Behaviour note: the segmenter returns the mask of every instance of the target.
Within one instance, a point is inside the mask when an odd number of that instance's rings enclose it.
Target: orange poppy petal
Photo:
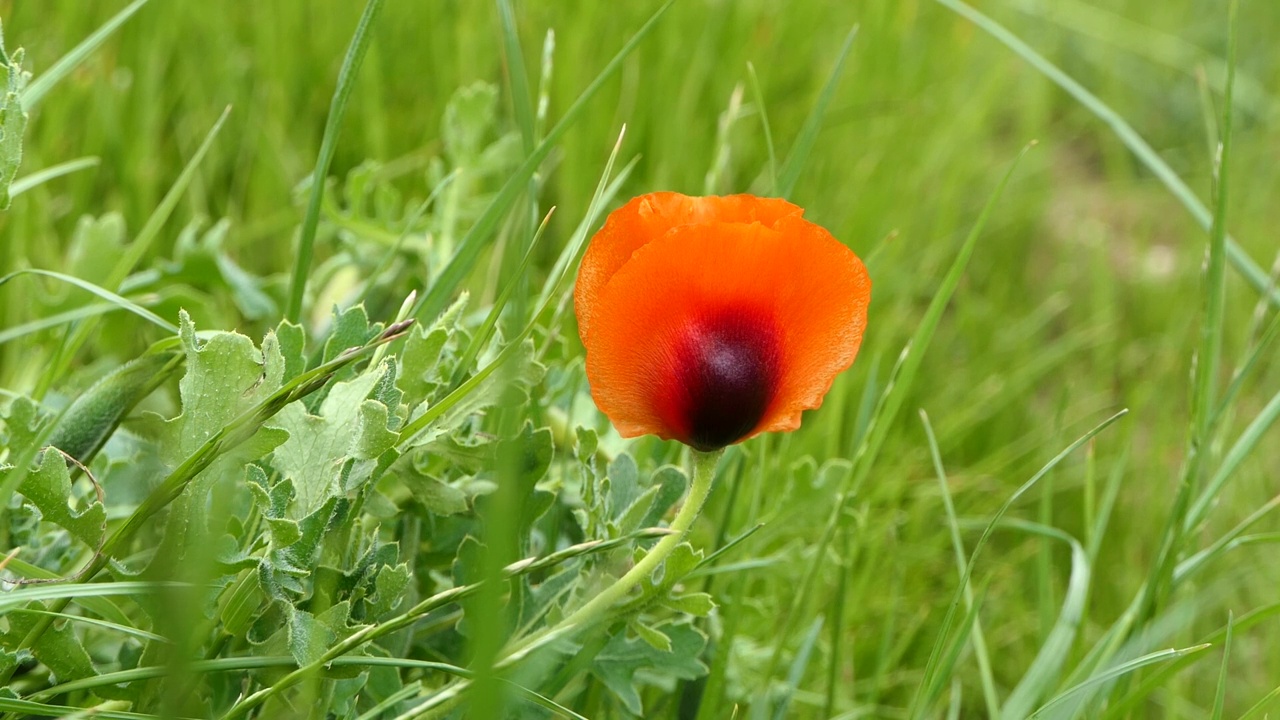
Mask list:
[[[586,295],[588,306],[579,305],[578,314],[591,317],[592,332],[583,334],[592,396],[625,438],[650,433],[709,451],[765,431],[795,429],[803,410],[818,407],[836,375],[852,363],[862,338],[871,283],[858,257],[821,228],[792,213],[770,223],[706,222],[676,227],[636,249],[603,286]]]
[[[694,197],[672,192],[657,192],[636,197],[610,214],[601,230],[593,237],[582,261],[575,289],[575,301],[580,333],[584,338],[589,335],[598,296],[610,279],[631,257],[638,249],[678,226],[716,221],[749,223],[759,222],[770,228],[784,217],[803,214],[802,209],[782,199],[758,197],[744,194],[727,196]]]

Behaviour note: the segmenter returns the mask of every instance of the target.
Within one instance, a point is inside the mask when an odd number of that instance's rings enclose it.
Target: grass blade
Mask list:
[[[925,431],[947,518],[958,571],[961,577],[965,576],[968,565],[959,522],[954,506],[946,473],[937,441],[931,424],[924,410],[920,410],[920,415]],[[975,618],[972,632],[975,656],[977,660],[988,717],[997,718],[1001,716],[999,696],[995,688],[994,676],[980,618]],[[971,611],[975,604],[971,584],[966,584],[963,590],[967,610]]]
[[[85,157],[66,162],[43,169],[17,179],[12,184],[10,190],[10,198],[16,197],[30,190],[54,179],[85,169],[98,166],[101,158],[95,157]]]
[[[20,713],[19,717],[83,717],[102,718],[106,720],[188,720],[180,716],[147,714],[94,707],[87,708],[47,704],[11,698],[0,698],[0,710],[7,712]]]
[[[28,84],[22,93],[21,98],[23,107],[28,110],[35,108],[47,93],[59,82],[69,75],[112,34],[145,4],[148,0],[135,0],[87,37],[56,62],[45,72]]]
[[[1228,195],[1232,132],[1232,104],[1237,37],[1235,20],[1237,4],[1232,2],[1230,8],[1230,28],[1228,70],[1222,133],[1214,170],[1215,201],[1213,221],[1211,228],[1205,284],[1204,306],[1200,345],[1195,365],[1195,392],[1192,412],[1196,428],[1194,450],[1199,457],[1208,451],[1210,430],[1214,412],[1218,369],[1221,359],[1225,305],[1225,229]]]
[[[44,585],[25,587],[0,595],[0,610],[5,612],[32,601],[55,600],[78,600],[89,597],[131,596],[152,593],[166,588],[189,587],[186,583],[163,581],[115,581],[106,583]]]
[[[1210,230],[1214,222],[1213,214],[1192,190],[1131,125],[1099,98],[1015,35],[986,15],[960,0],[934,0],[940,4],[969,20],[1010,49],[1064,90],[1111,128],[1113,132],[1121,141],[1164,185],[1205,230]],[[1280,290],[1271,284],[1268,274],[1227,234],[1225,245],[1227,259],[1258,292],[1265,294],[1273,305],[1280,307]]]
[[[1241,716],[1239,720],[1252,720],[1259,717],[1266,718],[1270,716],[1263,712],[1272,707],[1277,699],[1280,699],[1280,685],[1275,688],[1264,696],[1253,706]]]
[[[1223,715],[1225,700],[1230,656],[1232,648],[1234,619],[1233,613],[1229,612],[1228,617],[1226,638],[1224,643],[1222,660],[1211,720],[1221,720]]]
[[[1204,644],[1182,649],[1168,649],[1147,654],[1109,669],[1091,677],[1059,694],[1046,703],[1030,716],[1028,720],[1044,717],[1046,712],[1076,695],[1092,687],[1106,683],[1148,666],[1192,655],[1208,648],[1209,644]]]
[[[853,42],[860,27],[855,25],[848,33],[830,73],[810,113],[802,127],[779,173],[775,184],[778,195],[785,198],[790,197],[812,150],[822,125],[824,113],[834,93]]]
[[[497,0],[503,42],[503,49],[506,73],[509,81],[513,110],[526,155],[533,152],[535,145],[535,124],[533,103],[514,13],[510,0]]]
[[[141,261],[159,235],[161,229],[176,207],[179,201],[194,177],[196,171],[210,149],[230,114],[231,109],[228,105],[217,119],[160,203],[123,254],[113,269],[104,285],[117,290],[137,264]]]
[[[990,520],[971,553],[965,573],[951,601],[926,666],[922,680],[914,697],[908,717],[917,718],[927,711],[932,698],[923,697],[922,692],[931,685],[937,671],[943,648],[950,634],[956,611],[962,600],[964,589],[970,579],[977,559],[995,529],[1013,504],[1067,457],[1126,414],[1128,410],[1123,410],[1108,418],[1083,435],[1043,466],[1036,474],[1020,487],[1003,503]]]
[[[1235,373],[1220,401],[1211,424],[1216,427],[1222,420],[1233,403],[1244,383],[1261,364],[1259,360],[1272,357],[1267,353],[1268,348],[1280,335],[1280,314],[1276,314],[1266,330],[1252,349],[1248,357]]]
[[[286,314],[287,321],[297,323],[300,317],[306,282],[314,252],[314,245],[329,167],[333,158],[341,125],[351,93],[371,39],[370,29],[383,4],[383,0],[368,0],[349,46],[339,73],[314,170],[311,179],[310,195],[299,234],[297,255],[291,278]]]
[[[1208,562],[1225,552],[1238,546],[1245,541],[1243,533],[1280,505],[1280,494],[1257,509],[1211,545],[1180,562],[1175,568],[1173,576],[1175,583],[1181,582],[1197,571],[1206,566]]]
[[[7,611],[12,613],[38,615],[58,618],[67,621],[91,625],[147,640],[166,643],[170,641],[165,637],[136,628],[118,623],[88,617],[28,608],[14,608]]]
[[[1035,142],[1024,147],[1012,163],[988,200],[965,240],[920,322],[894,368],[854,459],[855,470],[847,477],[846,498],[856,495],[869,474],[920,368],[925,353],[944,312],[958,286],[976,246],[977,240],[1020,162]]]
[[[499,318],[524,275],[539,241],[544,234],[555,208],[551,207],[535,232],[514,274],[508,280],[481,325],[473,334],[471,340],[458,362],[456,374],[451,383],[454,388],[461,383],[465,375],[471,368],[481,350],[493,335]]]
[[[764,97],[756,70],[753,64],[748,61],[747,65],[748,75],[752,91],[753,101],[760,116],[762,132],[765,140],[768,157],[767,174],[769,179],[770,195],[779,195],[779,188],[778,169],[774,143]]]
[[[173,334],[178,334],[178,328],[146,308],[103,287],[78,278],[55,271],[31,268],[12,272],[0,278],[0,286],[21,275],[34,275],[48,277],[79,287],[106,301],[112,306],[132,313]],[[0,335],[4,338],[0,342],[8,341],[17,335],[13,333],[23,328],[14,328]],[[83,316],[94,316],[102,312],[82,313]]]
[[[630,39],[600,72],[541,141],[530,155],[512,172],[498,193],[459,242],[458,248],[454,256],[424,295],[414,313],[414,318],[435,317],[442,312],[450,297],[470,272],[486,245],[487,240],[503,217],[526,187],[526,183],[554,146],[585,110],[586,104],[618,69],[643,38],[649,34],[675,0],[667,0]]]
[[[1241,464],[1258,446],[1270,428],[1280,417],[1280,392],[1278,392],[1248,426],[1233,446],[1186,516],[1185,527],[1191,529],[1199,525],[1206,517],[1217,497],[1227,482],[1235,473]]]
[[[197,169],[207,154],[230,113],[230,107],[227,107],[206,135],[202,142],[154,211],[103,282],[103,288],[118,292],[129,274],[150,248],[194,177]],[[34,394],[37,399],[42,398],[56,378],[60,377],[82,345],[87,341],[94,326],[94,321],[90,319],[74,326],[41,377]]]
[[[785,685],[773,715],[774,720],[783,720],[787,715],[787,711],[792,698],[802,681],[814,647],[824,622],[824,617],[820,615],[814,619],[799,648],[789,670]]]
[[[1027,716],[1035,706],[1035,702],[1046,695],[1054,686],[1074,644],[1077,630],[1083,621],[1092,574],[1091,563],[1083,546],[1073,537],[1055,528],[1013,519],[1001,523],[1006,527],[1037,534],[1064,542],[1071,548],[1071,571],[1065,596],[1058,618],[1023,677],[1007,698],[1002,717],[1012,720],[1019,720]]]
[[[582,220],[557,258],[537,299],[536,305],[539,309],[550,303],[560,294],[564,283],[570,275],[570,271],[584,250],[587,237],[604,207],[612,201],[636,164],[635,157],[622,169],[614,179],[610,178],[626,132],[627,127],[623,126],[607,161]]]

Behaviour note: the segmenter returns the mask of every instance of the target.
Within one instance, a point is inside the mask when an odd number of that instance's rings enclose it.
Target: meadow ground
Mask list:
[[[0,0],[5,46],[35,77],[16,97],[29,111],[13,205],[0,214],[0,501],[0,543],[8,579],[74,577],[0,594],[0,712],[61,717],[95,705],[99,717],[257,717],[924,718],[1260,718],[1280,712],[1280,528],[1277,335],[1280,158],[1280,3],[1241,2],[1233,48],[1229,3],[1185,0],[979,2],[980,17],[956,0],[712,1],[593,3],[378,2],[347,97],[333,98],[364,4],[147,2],[51,86],[41,76],[127,5],[120,1]],[[654,587],[573,644],[506,658],[621,571],[684,486],[682,446],[650,438],[623,442],[591,404],[569,299],[576,253],[609,209],[648,191],[784,194],[864,258],[875,286],[861,355],[799,431],[731,447],[689,543]],[[323,193],[310,182],[334,108],[342,110]],[[412,316],[419,326],[394,339],[375,326]],[[314,238],[314,259],[299,263],[299,237]],[[49,443],[89,466],[60,463]],[[466,307],[436,320],[467,289]],[[545,563],[502,569],[534,554]]]

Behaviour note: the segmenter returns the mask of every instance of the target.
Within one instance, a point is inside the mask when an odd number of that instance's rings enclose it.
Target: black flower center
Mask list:
[[[688,429],[690,445],[701,451],[715,450],[740,440],[758,425],[774,396],[779,362],[776,334],[771,321],[751,313],[725,313],[693,330],[686,338],[678,366],[678,381],[681,386],[680,409]]]

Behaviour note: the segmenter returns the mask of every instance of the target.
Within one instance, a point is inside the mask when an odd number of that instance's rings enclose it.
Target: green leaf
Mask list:
[[[160,446],[162,456],[168,464],[176,466],[197,450],[212,436],[281,387],[284,370],[284,360],[274,333],[267,333],[260,351],[248,337],[232,332],[216,332],[202,342],[197,339],[193,322],[184,310],[180,315],[180,335],[182,348],[186,356],[187,371],[179,384],[183,413],[177,417],[163,422],[159,429],[163,434]],[[267,431],[266,445],[284,440],[280,433]],[[224,456],[214,463],[234,462],[238,459]],[[258,448],[248,453],[257,456]]]
[[[65,528],[73,537],[91,547],[97,547],[101,541],[105,532],[106,514],[103,505],[96,501],[84,509],[76,512],[67,505],[72,496],[72,487],[67,462],[59,452],[49,450],[44,452],[39,468],[24,479],[18,489],[28,500],[38,508],[44,519]]]
[[[112,268],[124,254],[126,238],[126,224],[122,215],[116,212],[110,212],[96,218],[88,215],[80,217],[67,249],[66,262],[63,269],[70,275],[102,286],[108,279]]]
[[[628,454],[621,454],[609,466],[607,475],[609,491],[606,500],[606,510],[612,519],[619,519],[641,495],[642,491],[639,484],[639,473],[635,462]]]
[[[331,498],[324,505],[309,515],[295,522],[292,528],[287,523],[278,525],[281,529],[280,542],[294,541],[286,545],[275,545],[276,537],[272,536],[273,543],[259,564],[259,580],[264,590],[271,596],[278,599],[293,600],[295,596],[305,593],[307,589],[302,580],[311,575],[319,558],[320,547],[338,511],[338,498]],[[272,488],[270,495],[271,508],[263,510],[264,514],[273,513],[282,505],[289,506],[292,495],[292,484],[285,479]],[[254,497],[260,501],[264,495],[256,492]]]
[[[417,447],[430,442],[458,428],[480,411],[495,405],[514,391],[526,391],[540,382],[546,370],[545,366],[535,361],[532,341],[527,339],[517,345],[504,348],[503,353],[434,405],[415,411],[401,433],[401,438],[411,447]]]
[[[666,636],[671,651],[662,651],[649,641],[629,639],[624,632],[616,634],[595,658],[591,671],[623,704],[630,713],[637,716],[643,716],[643,708],[636,686],[644,684],[660,684],[666,686],[677,680],[694,680],[707,672],[707,668],[700,659],[707,642],[706,636],[699,630],[688,624],[668,624],[654,630]]]
[[[343,495],[372,477],[376,468],[375,458],[393,444],[398,436],[387,429],[387,408],[376,401],[367,399],[384,376],[392,371],[389,361],[348,381],[335,383],[315,415],[309,414],[303,403],[295,402],[283,409],[276,418],[278,425],[289,433],[289,439],[275,450],[272,462],[277,471],[292,482],[296,495],[289,516],[299,518],[311,514],[329,499]]]
[[[83,463],[88,463],[107,441],[127,415],[148,395],[167,380],[182,365],[183,355],[169,351],[148,353],[112,371],[76,398],[58,420],[46,443],[62,450]]]
[[[318,660],[339,640],[347,638],[356,628],[349,627],[350,604],[343,600],[316,616],[291,606],[287,630],[289,650],[299,665],[305,665]]]
[[[47,667],[54,676],[53,682],[66,682],[94,676],[98,674],[89,655],[77,637],[70,622],[59,626],[55,624],[41,636],[31,650],[36,659]],[[37,615],[22,613],[8,613],[6,617],[10,628],[5,637],[5,646],[18,647],[20,642],[40,619]],[[43,610],[43,605],[36,603],[34,607]]]
[[[369,606],[365,616],[370,620],[381,619],[397,608],[405,598],[411,578],[411,573],[406,562],[393,567],[384,565],[377,570],[374,582],[375,591],[372,598],[368,600]]]
[[[25,396],[16,396],[12,402],[4,419],[5,437],[5,445],[9,451],[8,462],[13,462],[14,457],[29,453],[33,456],[38,449],[43,426],[52,419],[32,400]]]
[[[634,620],[627,626],[641,639],[660,652],[669,653],[672,651],[672,643],[670,638],[655,628],[639,620]]]
[[[453,515],[466,512],[468,508],[467,495],[462,490],[419,472],[413,469],[409,469],[399,475],[409,488],[415,499],[431,512],[443,516]]]
[[[286,518],[267,518],[266,521],[269,533],[270,540],[273,545],[279,547],[286,547],[295,543],[302,538],[302,533],[297,521]]]
[[[351,453],[353,457],[363,460],[375,459],[394,446],[398,439],[398,434],[388,429],[389,423],[388,407],[379,401],[370,399],[359,404],[358,419]],[[389,364],[384,377],[390,376],[393,371]]]
[[[23,138],[28,117],[22,102],[22,93],[30,77],[30,73],[23,71],[21,65],[24,54],[21,48],[8,55],[8,60],[6,85],[0,100],[0,210],[8,209],[10,202],[10,187],[22,160]],[[3,48],[3,38],[0,36],[0,48]]]
[[[233,261],[224,248],[231,226],[231,221],[224,218],[202,233],[204,219],[197,218],[184,227],[175,243],[175,260],[167,262],[163,261],[158,264],[161,274],[157,276],[156,285],[160,287],[174,283],[185,283],[210,292],[219,291],[227,293],[242,315],[249,320],[261,320],[279,315],[277,304],[263,289],[264,281],[246,271]]]
[[[287,382],[301,374],[306,370],[305,348],[306,336],[305,332],[301,325],[282,320],[275,330],[277,340],[284,362],[283,382]]]
[[[454,164],[464,166],[476,161],[484,144],[484,137],[494,129],[497,113],[498,89],[490,83],[479,81],[455,91],[445,109],[441,129],[445,153]]]
[[[335,310],[335,316],[332,328],[324,346],[323,358],[326,363],[348,349],[365,345],[383,330],[381,323],[370,324],[366,310],[361,303],[341,311]]]
[[[648,488],[628,507],[624,511],[614,524],[619,534],[625,535],[642,527],[642,522],[647,516],[655,500],[661,492],[662,488],[656,485]]]
[[[687,491],[689,482],[687,476],[683,470],[674,466],[664,466],[656,471],[652,478],[653,485],[659,489],[647,513],[638,527],[656,527],[664,516]]]
[[[579,426],[575,428],[576,441],[575,452],[578,458],[585,462],[591,460],[596,454],[599,444],[599,437],[597,432],[593,429]]]
[[[437,320],[430,328],[420,325],[414,327],[400,356],[401,369],[398,379],[399,387],[405,394],[411,406],[427,399],[443,378],[439,366],[446,344],[456,331],[458,320],[468,301],[468,295],[463,293]]]
[[[669,591],[683,578],[697,567],[702,560],[703,554],[700,550],[694,550],[690,543],[685,542],[676,546],[671,553],[663,563],[659,578],[656,582],[651,577],[644,582],[648,589],[646,596],[660,595]]]
[[[668,597],[663,604],[679,612],[700,617],[706,617],[715,609],[716,604],[710,594],[703,592],[697,592]]]

